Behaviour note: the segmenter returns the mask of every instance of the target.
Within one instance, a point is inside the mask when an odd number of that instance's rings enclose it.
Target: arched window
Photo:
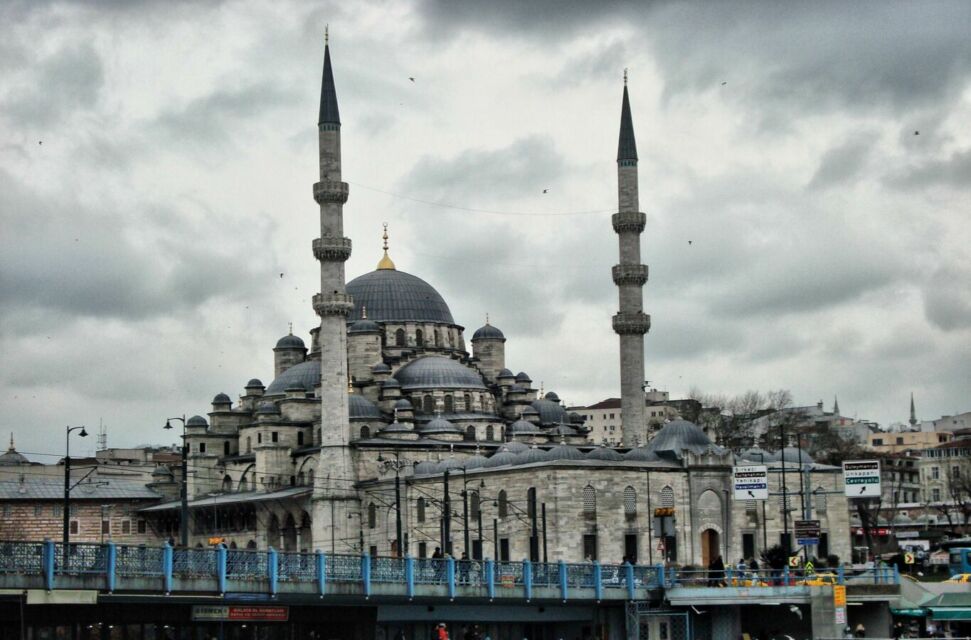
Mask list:
[[[230,455],[230,442],[228,441],[224,441],[223,450],[224,457]]]
[[[417,522],[421,523],[425,523],[425,500],[423,497],[419,497],[416,504]]]
[[[222,492],[230,492],[232,489],[232,479],[229,475],[225,475],[222,482]]]
[[[305,479],[303,471],[299,471],[296,477],[296,484],[299,486],[303,486],[305,483]]]
[[[669,486],[665,486],[661,491],[661,507],[675,507],[675,502],[673,489]]]
[[[442,345],[441,335],[438,329],[435,329],[433,334],[434,336],[434,343],[436,347],[441,347]]]
[[[508,513],[508,504],[507,495],[505,490],[501,490],[498,495],[497,504],[497,508],[499,518],[507,517]]]
[[[473,409],[472,398],[471,394],[466,393],[464,394],[465,410],[470,413]]]
[[[623,499],[625,516],[629,519],[636,517],[636,490],[631,486],[627,486],[624,490]]]
[[[821,513],[826,513],[827,509],[827,496],[823,487],[819,487],[813,492],[814,504],[816,510]]]
[[[434,414],[435,410],[435,405],[434,398],[430,395],[425,395],[422,400],[422,409],[424,413],[429,415]]]
[[[473,425],[469,425],[466,429],[465,436],[465,441],[476,441],[476,436],[475,428]]]
[[[370,429],[368,425],[365,425],[360,428],[360,439],[366,439],[370,438]]]
[[[395,331],[395,346],[402,347],[406,346],[406,340],[405,333],[404,329],[400,328]]]
[[[584,516],[589,519],[596,519],[596,491],[591,485],[587,485],[583,491],[583,508]]]
[[[245,492],[249,490],[249,480],[245,476],[241,478],[239,485],[239,492]]]
[[[486,440],[489,441],[493,441],[495,436],[494,429],[493,425],[488,425],[486,429]]]
[[[297,433],[297,444],[298,446],[302,446],[304,444],[305,436],[303,431],[301,431]]]
[[[416,329],[415,337],[416,339],[416,345],[420,347],[424,346],[423,333],[421,329]]]
[[[480,497],[478,492],[472,491],[470,498],[470,511],[472,519],[476,519],[479,517],[480,505]]]
[[[535,487],[530,487],[527,491],[527,517],[532,518],[536,517],[536,491]]]
[[[248,454],[252,453],[252,438],[247,436],[246,441],[246,453]]]
[[[368,513],[367,517],[368,523],[368,528],[373,529],[376,527],[377,513],[376,505],[373,503],[368,504]]]
[[[446,395],[444,398],[444,412],[449,414],[454,413],[454,401],[452,395]]]
[[[454,339],[453,335],[451,331],[447,331],[447,341],[448,345],[450,348],[454,346]]]

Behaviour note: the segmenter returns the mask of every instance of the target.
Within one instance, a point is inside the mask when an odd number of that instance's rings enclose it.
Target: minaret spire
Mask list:
[[[388,243],[389,238],[388,229],[388,223],[384,222],[383,225],[383,249],[384,253],[382,258],[377,265],[377,270],[395,270],[395,265],[388,255],[389,244]]]
[[[636,443],[649,441],[644,392],[645,381],[644,352],[644,334],[650,329],[650,316],[644,313],[642,288],[648,277],[648,267],[640,262],[640,236],[646,225],[646,215],[639,211],[637,157],[629,95],[625,69],[617,161],[618,165],[618,212],[612,216],[613,229],[618,234],[620,262],[612,268],[613,281],[618,288],[619,300],[619,311],[612,319],[613,330],[619,335],[620,349],[621,406],[623,444],[629,447]]]
[[[840,415],[840,411],[838,401],[838,397],[834,395],[834,397],[833,414],[838,417]]]
[[[325,50],[320,102],[320,107],[318,125],[327,124],[336,125],[340,125],[339,113],[334,79],[329,50],[329,39],[328,28],[325,26]]]
[[[909,423],[912,427],[916,427],[918,422],[915,409],[914,396],[913,392],[911,392],[910,403],[910,414]]]

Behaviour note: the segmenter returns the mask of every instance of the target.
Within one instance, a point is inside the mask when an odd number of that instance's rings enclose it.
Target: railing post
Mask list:
[[[449,599],[454,600],[455,594],[455,561],[453,557],[450,556],[446,558],[446,574],[448,589]]]
[[[405,556],[405,575],[407,595],[409,599],[413,599],[415,591],[415,578],[414,574],[415,560],[412,556]]]
[[[110,541],[105,544],[104,548],[106,559],[105,566],[107,592],[112,593],[115,589],[117,554],[117,550],[116,545]]]
[[[227,574],[227,565],[228,553],[227,548],[223,543],[217,546],[217,564],[218,586],[220,594],[222,595],[226,593]]]
[[[625,565],[625,575],[627,584],[628,600],[635,600],[634,568],[634,566],[628,561]]]
[[[595,560],[593,563],[593,573],[595,593],[597,602],[601,602],[603,595],[602,572],[600,562]]]
[[[899,566],[895,564],[894,566],[893,564],[893,584],[900,584],[900,575]]]
[[[174,551],[172,546],[166,542],[163,547],[163,574],[164,590],[167,595],[171,593],[173,584]]]
[[[278,553],[273,547],[269,547],[267,553],[267,569],[270,595],[275,597],[277,593],[278,581]]]
[[[726,586],[732,586],[733,575],[733,570],[730,566],[726,568],[726,572],[725,576],[726,580]]]
[[[485,572],[487,591],[490,601],[495,598],[495,564],[493,559],[485,559]]]
[[[566,563],[561,559],[558,564],[559,566],[559,583],[562,601],[565,603],[568,598],[568,577]]]
[[[655,569],[658,581],[658,587],[664,590],[666,581],[665,580],[665,569],[663,564],[657,564]]]
[[[845,585],[845,570],[843,565],[839,565],[837,569],[837,579],[839,585]]]
[[[783,586],[788,587],[790,582],[790,573],[788,564],[784,567],[783,574]]]
[[[528,603],[532,597],[532,563],[528,560],[524,560],[522,568],[524,596]]]
[[[318,588],[319,594],[322,598],[326,593],[326,555],[321,551],[317,549],[315,553],[316,561],[316,565]]]
[[[362,562],[361,568],[362,584],[364,596],[369,599],[371,592],[371,558],[369,554],[366,553],[362,555],[361,563]]]
[[[54,542],[48,539],[43,542],[42,553],[43,571],[45,588],[49,591],[54,589],[55,581],[55,568],[56,550]]]

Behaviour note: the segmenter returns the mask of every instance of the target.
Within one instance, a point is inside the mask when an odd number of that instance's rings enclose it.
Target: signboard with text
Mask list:
[[[801,545],[815,545],[819,543],[821,528],[819,520],[796,520],[794,523],[794,531],[797,542]]]
[[[236,605],[194,605],[192,609],[192,620],[197,621],[278,622],[284,622],[288,620],[289,606],[258,606]]]
[[[880,479],[881,469],[879,460],[843,461],[844,491],[846,496],[852,498],[877,497],[881,496],[881,483]]]
[[[735,500],[768,500],[768,477],[767,466],[761,465],[741,466],[733,468],[733,483]]]
[[[842,585],[833,585],[833,597],[835,620],[836,624],[846,624],[846,608],[847,604],[846,597],[846,587]]]

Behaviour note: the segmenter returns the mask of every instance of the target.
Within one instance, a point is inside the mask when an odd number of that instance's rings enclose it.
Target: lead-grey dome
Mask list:
[[[677,457],[681,458],[681,452],[686,449],[698,454],[706,453],[714,445],[700,427],[693,423],[685,420],[674,420],[663,427],[654,437],[648,445],[649,450],[659,454],[663,452],[670,453]]]
[[[508,433],[519,435],[542,435],[543,431],[536,425],[523,419],[521,419],[512,423],[508,428]]]
[[[516,374],[515,378],[518,383],[523,383],[521,382],[529,383],[533,380],[523,371]]]
[[[660,460],[658,455],[646,447],[640,446],[630,450],[623,456],[625,460],[641,462],[651,462]]]
[[[585,459],[591,460],[614,461],[619,461],[624,459],[624,457],[614,450],[606,447],[601,446],[593,449],[585,455]]]
[[[381,435],[387,433],[395,433],[410,432],[413,430],[407,425],[399,422],[395,421],[390,424],[380,428],[377,435]]]
[[[275,349],[305,349],[305,344],[302,339],[295,335],[289,334],[279,339],[276,345]]]
[[[559,402],[560,400],[559,396],[554,391],[550,391],[545,394],[544,398],[551,401],[555,402]]]
[[[514,374],[507,368],[503,368],[498,372],[497,378],[515,378],[515,374]]]
[[[498,452],[493,454],[483,465],[484,468],[491,468],[513,464],[518,460],[517,455],[504,447]]]
[[[381,329],[379,325],[369,318],[365,319],[361,319],[354,322],[348,329],[348,334],[365,333],[380,333]]]
[[[549,460],[581,460],[584,458],[584,454],[577,448],[566,444],[561,444],[549,450]]]
[[[516,464],[529,464],[533,463],[544,462],[550,459],[550,452],[548,451],[534,446],[527,450],[517,455]]]
[[[383,420],[384,416],[378,407],[372,402],[363,396],[356,394],[349,394],[348,399],[349,417],[352,419],[376,419]]]
[[[742,452],[739,457],[744,460],[756,462],[760,462],[773,461],[775,458],[773,454],[757,446],[754,446]]]
[[[503,444],[499,451],[504,450],[514,453],[519,453],[528,450],[529,446],[523,443],[514,441]]]
[[[361,307],[366,307],[368,318],[380,322],[429,322],[453,325],[454,321],[451,312],[441,295],[430,285],[420,278],[402,271],[391,269],[380,269],[355,278],[346,284],[346,292],[353,298],[354,306],[347,319],[349,323],[361,319]]]
[[[544,425],[563,423],[567,423],[567,411],[557,402],[545,399],[537,399],[530,404],[540,414],[540,423]]]
[[[487,323],[487,324],[476,330],[472,337],[472,341],[492,339],[505,340],[504,334],[497,328]]]
[[[473,370],[450,358],[439,356],[426,356],[414,360],[397,371],[395,377],[401,384],[403,390],[424,389],[486,389],[481,376]]]
[[[253,388],[263,388],[263,383],[258,379],[254,378],[249,380],[249,381],[245,386],[246,389]]]
[[[312,393],[320,380],[321,370],[321,361],[309,360],[295,365],[287,369],[271,382],[265,391],[265,395],[272,395],[281,394],[288,390],[300,388]]]
[[[438,466],[438,463],[435,461],[423,461],[415,465],[414,472],[417,475],[422,475],[431,474],[435,473]]]
[[[423,435],[431,435],[445,433],[464,433],[461,428],[455,425],[451,422],[441,417],[437,417],[423,425],[418,425],[415,430]]]
[[[231,403],[231,399],[227,394],[223,393],[219,393],[212,399],[212,404],[224,404]]]
[[[412,410],[413,406],[411,402],[406,398],[400,398],[395,402],[394,407],[395,409],[404,410]]]
[[[374,365],[371,369],[372,373],[386,373],[391,371],[390,366],[383,362]]]
[[[187,420],[186,425],[188,427],[208,427],[208,423],[206,419],[199,415],[194,415]]]
[[[802,464],[812,464],[815,462],[811,456],[804,450],[794,447],[786,447],[780,452],[774,452],[772,456],[773,461],[780,461],[784,458],[786,463],[800,464],[800,460]]]

